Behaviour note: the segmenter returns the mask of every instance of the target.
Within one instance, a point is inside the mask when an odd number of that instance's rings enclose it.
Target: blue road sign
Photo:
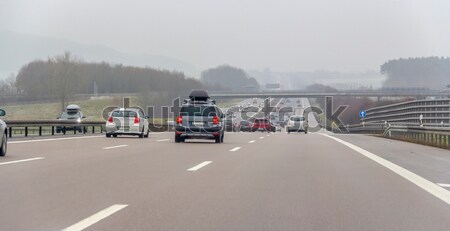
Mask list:
[[[360,118],[364,118],[368,115],[367,114],[365,110],[363,110],[359,112],[359,114]]]

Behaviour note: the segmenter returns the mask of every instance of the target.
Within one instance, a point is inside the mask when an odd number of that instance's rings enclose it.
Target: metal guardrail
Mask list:
[[[387,138],[405,141],[415,143],[443,148],[450,149],[450,127],[443,127],[419,126],[416,124],[409,124],[405,125],[399,124],[392,125],[392,124],[379,124],[370,124],[363,126],[362,124],[347,126],[350,133],[368,134],[372,134],[380,136]]]
[[[64,129],[65,127],[70,128],[76,127],[81,128],[83,134],[89,133],[93,134],[98,133],[102,133],[106,131],[105,126],[105,121],[84,121],[79,123],[75,121],[48,120],[6,120],[5,122],[8,127],[8,136],[11,137],[15,134],[20,134],[26,137],[31,134],[41,136],[45,134],[51,135],[55,135],[57,127],[62,127],[61,132],[65,135],[69,131],[73,134],[77,134],[77,129]],[[157,132],[172,131],[172,126],[165,124],[153,124],[149,123],[149,128],[151,132]]]
[[[80,123],[73,121],[49,120],[6,120],[5,122],[8,127],[8,136],[11,137],[16,133],[22,134],[26,137],[31,133],[41,136],[46,132],[54,136],[57,127],[62,127],[61,131],[64,135],[67,132],[66,127],[71,127],[69,128],[77,127],[82,128],[82,134],[88,133],[89,128],[91,128],[92,133],[96,133],[96,126],[100,133],[103,133],[104,131],[105,122],[101,121],[84,121]],[[77,134],[77,129],[73,129],[73,134]]]
[[[450,144],[449,146],[450,138],[450,128],[423,127],[417,126],[389,126],[383,134],[384,137],[416,143],[432,146],[443,148],[450,149]]]

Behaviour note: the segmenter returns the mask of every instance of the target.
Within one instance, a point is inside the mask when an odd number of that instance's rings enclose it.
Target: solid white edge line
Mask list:
[[[105,209],[100,211],[93,215],[77,223],[62,230],[63,231],[81,231],[98,222],[126,207],[129,205],[123,204],[115,204]]]
[[[120,148],[128,146],[129,145],[119,145],[115,146],[105,147],[103,149],[105,150],[117,148]]]
[[[204,167],[209,164],[213,162],[211,161],[205,161],[189,169],[186,170],[189,171],[195,171],[199,170],[199,169]]]
[[[357,146],[337,138],[326,134],[320,134],[338,142],[363,155],[370,159],[387,168],[397,174],[416,185],[436,197],[440,199],[450,205],[450,191],[449,191],[434,183],[406,169],[384,159],[372,153]]]
[[[25,159],[13,161],[3,162],[0,163],[0,165],[4,165],[18,163],[31,161],[38,160],[46,159],[43,157],[37,157],[35,158]]]
[[[233,152],[234,152],[242,148],[240,147],[236,147],[234,148],[228,151]]]
[[[160,139],[162,140],[157,140],[157,142],[159,142],[170,141],[170,139]]]
[[[27,143],[37,142],[54,141],[64,140],[81,139],[94,138],[105,137],[103,136],[85,136],[81,137],[74,137],[56,138],[45,139],[33,140],[15,141],[8,141],[8,144]]]
[[[247,143],[252,143],[256,142],[256,140],[252,140]]]
[[[442,183],[438,183],[436,184],[442,187],[449,188],[450,188],[450,184]]]

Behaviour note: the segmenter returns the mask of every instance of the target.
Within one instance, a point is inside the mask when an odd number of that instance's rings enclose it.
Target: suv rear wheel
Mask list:
[[[4,133],[2,139],[0,149],[0,156],[4,156],[6,155],[7,147],[7,137],[6,133]]]
[[[224,134],[221,134],[216,137],[215,138],[215,143],[223,143],[224,138]]]

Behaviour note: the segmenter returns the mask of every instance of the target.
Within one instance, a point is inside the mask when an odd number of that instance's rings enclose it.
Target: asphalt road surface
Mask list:
[[[217,144],[207,141],[190,141],[176,145],[173,140],[173,133],[152,133],[148,139],[140,139],[133,137],[106,138],[102,136],[57,138],[44,141],[36,140],[10,140],[8,156],[0,159],[0,230],[165,230],[170,231],[209,230],[253,230],[257,231],[274,230],[450,230],[450,187],[450,153],[445,150],[363,135],[334,135],[326,133],[289,134],[283,133],[225,133],[225,143]]]

